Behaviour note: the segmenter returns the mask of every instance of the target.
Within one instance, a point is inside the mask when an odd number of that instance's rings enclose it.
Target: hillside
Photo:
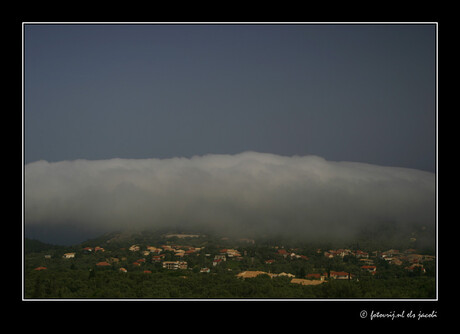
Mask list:
[[[26,240],[27,250],[25,257],[25,298],[256,298],[433,298],[435,294],[436,261],[434,256],[414,247],[386,248],[379,242],[374,243],[352,242],[345,246],[341,243],[302,242],[280,238],[237,239],[224,236],[176,231],[127,231],[110,233],[71,247],[63,247],[46,244],[35,240]],[[416,245],[410,239],[406,245]],[[316,282],[310,280],[321,279],[322,283]]]
[[[40,252],[50,250],[62,250],[66,248],[65,246],[52,245],[52,244],[45,243],[41,241],[33,239],[25,238],[24,241],[24,250],[25,254],[33,253],[36,252]]]

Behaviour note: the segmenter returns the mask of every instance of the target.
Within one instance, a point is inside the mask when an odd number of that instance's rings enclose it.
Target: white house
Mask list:
[[[163,268],[176,270],[177,269],[187,269],[187,262],[183,261],[164,261],[162,264]]]

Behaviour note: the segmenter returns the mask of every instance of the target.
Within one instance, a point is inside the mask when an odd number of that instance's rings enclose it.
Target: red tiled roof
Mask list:
[[[95,265],[99,266],[109,266],[111,265],[107,262],[100,262]]]
[[[319,278],[321,277],[321,274],[317,273],[310,273],[312,274],[307,274],[306,277],[310,277]]]
[[[41,271],[39,270],[45,270],[48,268],[44,267],[38,267],[33,270]]]

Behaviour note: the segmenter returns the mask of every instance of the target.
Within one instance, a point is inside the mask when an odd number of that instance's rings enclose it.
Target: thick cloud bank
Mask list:
[[[364,226],[383,223],[433,225],[435,221],[435,176],[431,173],[410,169],[378,166],[360,163],[327,161],[317,156],[288,157],[252,152],[247,152],[235,155],[210,155],[188,158],[127,160],[117,159],[94,161],[82,160],[55,162],[38,161],[25,166],[25,215],[26,227],[64,228],[69,225],[85,231],[110,231],[130,228],[167,227],[208,228],[225,233],[244,234],[265,234],[282,232],[295,235],[313,236],[319,234],[350,235]]]

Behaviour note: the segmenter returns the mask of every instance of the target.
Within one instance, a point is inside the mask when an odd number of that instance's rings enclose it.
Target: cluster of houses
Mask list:
[[[240,252],[234,249],[221,249],[218,254],[214,256],[213,262],[213,266],[216,266],[227,260],[227,257],[233,259],[238,260],[242,260],[243,258],[240,253]],[[206,254],[206,256],[210,256],[210,254]]]
[[[188,265],[186,261],[181,260],[173,261],[164,261],[165,255],[163,252],[166,251],[174,252],[174,256],[181,258],[200,252],[202,248],[196,247],[187,246],[169,245],[163,245],[159,247],[149,246],[141,253],[145,256],[152,255],[151,258],[152,262],[161,262],[163,268],[168,269],[174,270],[181,269],[187,269]],[[140,251],[140,245],[132,245],[129,249],[129,251],[134,252]],[[133,265],[139,265],[140,267],[141,262],[145,262],[145,258],[136,261]],[[150,271],[143,271],[148,273]]]
[[[404,268],[411,272],[418,269],[425,274],[426,270],[422,264],[429,261],[434,261],[436,256],[416,254],[416,249],[408,249],[401,253],[399,250],[390,249],[392,250],[380,253],[380,257],[386,261],[392,264],[398,265],[402,265],[404,263],[410,264]]]
[[[328,258],[351,256],[354,256],[360,259],[363,263],[362,269],[375,275],[377,267],[374,264],[374,259],[378,258],[386,261],[390,264],[401,266],[403,263],[410,264],[404,268],[409,271],[413,271],[419,268],[423,274],[426,271],[422,264],[427,261],[434,261],[436,256],[416,254],[416,249],[408,249],[402,252],[395,249],[391,249],[383,252],[375,251],[370,254],[359,250],[354,251],[347,249],[338,249],[336,250],[324,251],[324,256]]]
[[[100,252],[105,252],[105,249],[101,247],[97,246],[93,248],[91,247],[87,247],[83,248],[83,252],[85,253]]]
[[[326,251],[323,253],[325,257],[330,258],[338,257],[353,256],[360,258],[366,259],[369,258],[369,254],[360,250],[353,251],[349,249],[338,249],[336,250],[332,250]],[[319,253],[322,250],[318,250]]]
[[[316,253],[321,254],[330,259],[338,257],[343,258],[346,256],[355,256],[362,264],[360,269],[373,275],[377,273],[377,268],[374,262],[377,258],[382,259],[391,264],[398,265],[407,264],[405,268],[409,271],[420,270],[422,273],[426,271],[422,264],[426,261],[432,261],[436,258],[433,256],[416,254],[415,249],[408,249],[402,252],[398,250],[392,249],[382,252],[375,251],[370,254],[361,250],[339,249],[333,249],[323,252],[319,248]],[[188,265],[184,258],[192,254],[196,254],[203,250],[203,248],[190,246],[164,245],[158,247],[150,246],[145,247],[142,251],[140,245],[132,245],[127,249],[131,252],[142,252],[143,256],[150,256],[152,263],[162,263],[163,268],[172,270],[181,269],[187,269]],[[284,276],[293,276],[294,283],[303,284],[318,284],[309,281],[322,282],[326,279],[352,279],[354,275],[349,273],[332,271],[328,273],[315,273],[307,274],[305,279],[294,279],[294,275],[284,273],[278,274],[268,273],[260,271],[245,271],[238,274],[237,277],[244,278],[256,277],[261,274],[266,274],[271,277]],[[243,258],[239,250],[233,249],[221,249],[218,254],[214,256],[212,264],[215,267],[229,259],[242,260]],[[298,259],[309,260],[307,256],[294,253],[283,248],[277,249],[274,257],[280,256],[286,259]],[[102,261],[97,263],[96,267],[107,267],[120,262],[119,258],[109,257]],[[86,247],[81,250],[86,254],[101,252],[105,252],[104,248],[98,246],[94,247]],[[177,261],[165,261],[166,252],[173,252],[173,256],[177,257]],[[63,255],[63,259],[70,259],[75,258],[76,252],[70,252]],[[146,258],[140,258],[132,264],[139,267],[146,262]],[[201,268],[200,272],[206,273],[211,271],[209,268]],[[265,260],[265,264],[272,264],[276,259]],[[44,270],[48,268],[42,266],[34,269],[37,270]],[[118,269],[123,272],[127,272],[126,268]],[[121,261],[126,261],[127,257],[122,257]],[[206,257],[211,256],[211,254],[205,254]],[[187,235],[187,237],[196,237],[195,235],[191,236]],[[46,259],[51,255],[45,255]]]
[[[152,246],[147,246],[145,251],[141,251],[144,256],[152,255],[152,262],[162,262],[162,267],[168,269],[187,269],[187,261],[162,261],[165,255],[166,254],[160,254],[163,250],[174,251],[176,256],[183,257],[184,255],[194,253],[200,250],[199,248],[192,248],[187,251],[180,249],[175,246],[162,246],[159,248]],[[119,263],[121,259],[112,257],[96,264],[97,267],[105,267],[110,266],[114,263]],[[140,258],[132,263],[133,266],[138,267],[142,266],[146,262],[146,258]],[[140,252],[142,248],[138,245],[132,245],[128,250],[132,252]],[[121,267],[118,271],[126,273],[128,269]],[[122,256],[121,261],[125,261],[128,259]],[[152,273],[148,270],[144,270],[144,273]],[[83,251],[88,252],[87,247]]]
[[[284,258],[297,259],[301,259],[308,260],[308,257],[304,255],[295,254],[294,252],[288,252],[287,250],[283,249],[278,249],[277,254],[283,256]]]
[[[348,280],[353,278],[352,274],[345,272],[330,271],[329,276],[326,272],[322,273],[315,273],[307,274],[305,278],[295,278],[295,275],[288,273],[283,272],[278,274],[268,272],[260,271],[243,271],[236,275],[237,278],[245,279],[249,278],[253,278],[262,275],[267,275],[271,278],[278,277],[290,277],[291,279],[290,283],[305,285],[317,285],[326,282],[326,278],[341,280]]]
[[[174,256],[181,258],[199,252],[202,248],[186,246],[164,245],[160,247],[147,246],[145,250],[141,252],[145,256],[151,255],[152,262],[162,262],[162,267],[168,269],[187,269],[187,261],[163,261],[165,256],[164,251],[170,251],[174,252]],[[108,267],[115,263],[119,263],[120,259],[116,257],[108,257],[103,261],[96,263],[96,267]],[[88,254],[100,252],[105,252],[104,248],[98,246],[94,247],[86,247],[82,249],[83,254]],[[67,259],[72,259],[76,257],[76,252],[71,252],[63,254],[62,258]],[[142,248],[138,245],[132,245],[127,249],[132,252],[140,252]],[[135,266],[140,266],[147,261],[145,258],[141,258],[132,263]],[[41,266],[33,269],[39,271],[48,269],[47,267]],[[229,250],[232,257],[237,255],[237,251]],[[122,272],[127,272],[127,269],[122,267],[118,269]],[[45,255],[45,259],[50,259],[52,255]],[[126,261],[128,257],[122,257],[120,261]],[[145,274],[151,271],[145,270]]]

